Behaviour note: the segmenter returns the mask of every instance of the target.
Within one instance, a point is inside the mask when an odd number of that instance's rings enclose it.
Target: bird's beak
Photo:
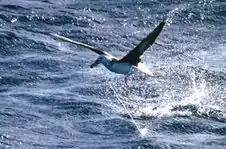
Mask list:
[[[92,68],[98,65],[99,64],[99,60],[97,60],[89,67]]]

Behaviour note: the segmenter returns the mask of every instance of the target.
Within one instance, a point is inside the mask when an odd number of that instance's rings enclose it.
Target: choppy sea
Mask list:
[[[104,0],[0,0],[0,149],[7,149],[107,149],[182,149],[226,149],[226,0],[220,0]],[[102,66],[90,70],[90,65],[97,58],[96,54],[84,48],[56,40],[48,33],[56,33],[107,51],[115,56],[122,57],[131,50],[165,18],[167,18],[167,24],[153,46],[143,55],[142,60],[156,76],[147,78],[138,75],[130,77],[130,88],[126,88],[124,84],[124,76],[112,73]]]

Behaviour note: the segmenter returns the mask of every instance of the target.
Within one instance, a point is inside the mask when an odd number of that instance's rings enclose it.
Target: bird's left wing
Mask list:
[[[138,64],[140,60],[140,56],[154,43],[156,39],[159,35],[163,28],[165,24],[165,21],[162,21],[148,36],[139,43],[136,47],[120,60],[120,62],[125,62],[129,63],[133,65],[137,65]]]

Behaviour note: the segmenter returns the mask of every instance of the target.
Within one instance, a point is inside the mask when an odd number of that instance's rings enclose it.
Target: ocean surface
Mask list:
[[[136,149],[226,149],[226,0],[104,0],[0,0],[0,149]],[[124,76],[112,73],[102,66],[90,70],[90,66],[98,56],[87,49],[57,40],[50,36],[49,33],[56,33],[107,51],[115,56],[122,57],[131,50],[157,26],[163,19],[167,19],[167,24],[153,46],[146,51],[142,58],[143,61],[154,74],[154,77],[146,77],[138,74],[130,77],[130,87],[126,88],[124,82]]]

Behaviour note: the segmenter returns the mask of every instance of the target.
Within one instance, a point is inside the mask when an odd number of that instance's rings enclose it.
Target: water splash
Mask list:
[[[117,93],[120,99],[123,99],[124,104],[129,107],[129,111],[131,116],[137,118],[151,118],[155,117],[162,118],[160,117],[189,116],[193,115],[213,117],[218,119],[218,115],[224,113],[224,110],[222,110],[225,104],[222,100],[223,95],[218,91],[222,89],[222,86],[219,86],[208,79],[209,75],[207,71],[198,68],[190,67],[180,67],[178,68],[171,68],[168,73],[165,77],[164,81],[160,82],[160,87],[163,91],[157,89],[159,96],[154,97],[150,96],[152,88],[150,88],[151,84],[144,83],[140,80],[133,80],[137,82],[133,87],[132,86],[129,90],[124,88],[116,87],[115,94]],[[182,84],[177,84],[174,89],[175,81]],[[181,89],[178,89],[178,85],[182,87]],[[154,82],[154,86],[157,86],[156,82]],[[166,86],[161,86],[164,84]],[[138,90],[140,90],[138,94]],[[148,88],[148,90],[145,89]],[[148,98],[145,97],[148,96]]]
[[[180,5],[167,13],[166,18],[167,16],[166,21],[168,25],[169,25],[173,23],[173,19],[181,13],[181,12],[189,7],[189,4],[182,4],[184,5]]]
[[[190,74],[191,78],[191,87],[190,92],[191,90],[190,96],[189,94],[186,98],[185,96],[185,100],[188,101],[188,100],[193,103],[198,103],[198,104],[202,102],[204,98],[205,99],[209,97],[209,92],[207,86],[206,81],[203,77],[203,74],[202,73],[197,76],[195,72],[191,72]]]

